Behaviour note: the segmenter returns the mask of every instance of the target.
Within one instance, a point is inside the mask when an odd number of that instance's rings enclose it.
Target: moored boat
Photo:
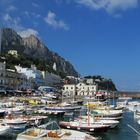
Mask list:
[[[59,125],[64,128],[76,130],[83,131],[91,133],[96,132],[106,132],[110,127],[110,125],[98,124],[89,123],[84,121],[78,121],[74,120],[76,121],[65,122],[67,121],[61,121],[60,120]]]
[[[65,112],[74,111],[82,108],[79,106],[65,106],[63,107],[59,106],[55,106],[53,107],[45,107],[46,110],[57,111],[63,111]]]
[[[90,112],[93,114],[98,114],[96,115],[101,114],[103,115],[101,116],[110,117],[115,117],[122,116],[123,112],[122,110],[95,110]]]
[[[35,126],[36,125],[40,125],[44,120],[45,122],[48,117],[46,116],[41,116],[37,115],[35,116],[22,116],[21,118],[25,121],[27,122],[28,127]],[[38,122],[38,124],[35,123]]]
[[[11,129],[12,128],[14,130],[24,130],[25,129],[27,125],[27,121],[17,118],[15,119],[5,119],[4,118],[3,123],[9,125]]]
[[[121,107],[126,108],[127,104],[129,100],[133,100],[132,99],[131,97],[119,97],[116,103],[117,107]]]
[[[119,123],[119,121],[115,120],[108,120],[98,117],[100,118],[94,118],[96,117],[89,116],[90,118],[90,123],[95,124],[101,124],[110,125],[110,128],[115,128]],[[86,123],[88,119],[88,116],[82,116],[79,118],[85,119]]]
[[[10,126],[2,124],[0,124],[0,135],[5,134],[10,130]]]
[[[127,108],[129,111],[133,111],[133,112],[137,110],[140,110],[140,102],[138,101],[129,101],[127,107]]]
[[[0,118],[4,118],[4,117],[6,113],[6,111],[1,109],[0,110]]]
[[[25,131],[19,134],[18,135],[16,140],[98,140],[98,138],[94,137],[82,132],[72,130],[60,129],[60,128],[57,124],[58,128],[52,129],[47,129],[48,124],[49,125],[53,125],[54,127],[54,122],[51,122],[43,125],[42,125],[38,128],[34,128],[28,129]]]
[[[137,121],[140,126],[140,119]]]
[[[136,111],[138,110],[134,111],[134,118],[136,119],[140,119],[140,111]]]

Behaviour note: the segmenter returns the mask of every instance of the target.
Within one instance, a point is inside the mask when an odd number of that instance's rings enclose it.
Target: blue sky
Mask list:
[[[26,37],[32,34],[37,36],[46,44],[49,49],[54,51],[58,53],[67,60],[71,62],[77,70],[82,76],[87,75],[101,75],[107,78],[111,78],[114,82],[119,90],[140,90],[140,7],[139,0],[23,0],[0,0],[0,27],[11,27],[17,31],[21,36]]]

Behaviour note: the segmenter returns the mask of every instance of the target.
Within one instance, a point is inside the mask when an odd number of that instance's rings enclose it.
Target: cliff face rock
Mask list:
[[[7,40],[8,43],[14,43],[23,44],[23,41],[21,37],[12,29],[8,28],[4,28],[3,30],[2,28],[2,38],[3,40]]]
[[[25,48],[24,52],[29,55],[33,54],[31,55],[34,57],[38,57],[45,60],[45,61],[51,59],[52,56],[51,55],[52,51],[51,53],[48,48],[36,37],[33,35],[28,36],[30,37],[24,38],[23,39],[23,43],[25,47]]]
[[[1,48],[4,53],[8,51],[9,50],[14,49],[15,50],[19,50],[19,52],[21,52],[25,49],[24,48],[22,37],[19,36],[13,29],[5,28],[3,29],[2,30],[2,48]]]
[[[40,48],[44,47],[44,46],[40,41],[38,38],[33,35],[28,36],[30,37],[24,38],[23,37],[23,42],[25,46],[31,47]]]
[[[6,53],[10,50],[17,50],[19,54],[25,54],[33,58],[38,58],[44,61],[48,64],[52,66],[55,61],[57,68],[58,73],[59,72],[62,72],[68,75],[78,76],[78,72],[76,71],[71,63],[67,61],[56,53],[49,50],[46,45],[41,42],[38,38],[33,35],[30,36],[26,38],[23,38],[19,35],[12,29],[7,28],[3,28],[5,29],[2,29],[2,53]]]

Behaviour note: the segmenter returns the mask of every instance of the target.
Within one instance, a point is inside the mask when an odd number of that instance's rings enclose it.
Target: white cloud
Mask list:
[[[4,15],[2,21],[3,19],[3,25],[5,25],[5,26],[13,29],[17,31],[17,33],[23,37],[28,37],[32,34],[33,35],[38,36],[38,32],[35,30],[31,28],[27,28],[27,29],[23,26],[20,24],[20,20],[22,20],[18,17],[13,18],[10,14],[9,15],[8,13]]]
[[[33,35],[38,36],[38,32],[36,30],[29,28],[22,31],[19,31],[18,34],[22,37],[30,37],[28,36]]]
[[[91,9],[95,10],[102,9],[103,9],[109,13],[113,13],[119,10],[120,11],[124,11],[131,8],[135,8],[138,4],[138,0],[75,0],[76,3],[83,5],[90,8]]]
[[[24,14],[28,17],[30,17],[30,15],[28,11],[24,11]]]
[[[3,15],[2,20],[3,22],[2,23],[4,26],[12,28],[16,30],[22,30],[23,28],[23,27],[20,23],[20,19],[21,21],[20,17],[16,17],[14,18],[9,14],[7,13]]]
[[[40,6],[38,4],[33,2],[32,5],[33,7],[38,8]]]
[[[17,10],[17,8],[15,6],[11,5],[7,8],[8,13],[9,12]]]
[[[33,12],[29,13],[31,12],[25,11],[23,13],[26,17],[30,18],[34,18],[32,17],[37,18],[41,18],[41,15],[37,13]]]
[[[57,20],[56,18],[56,14],[50,11],[49,10],[48,14],[44,19],[46,23],[54,28],[61,28],[65,30],[69,30],[69,28],[67,24],[62,20]]]
[[[7,20],[7,22],[12,20],[11,16],[7,13],[7,14],[4,15],[3,18],[6,22]]]
[[[33,12],[32,11],[31,16],[32,16],[36,18],[41,18],[41,15],[37,13]]]

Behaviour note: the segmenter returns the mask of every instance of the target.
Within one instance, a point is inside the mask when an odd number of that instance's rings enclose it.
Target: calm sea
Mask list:
[[[119,126],[114,129],[110,129],[108,132],[104,133],[96,134],[96,136],[98,136],[102,137],[102,140],[136,140],[140,140],[140,138],[138,139],[138,137],[136,133],[130,128],[129,129],[128,124],[130,125],[138,131],[140,132],[140,127],[137,123],[137,121],[133,119],[133,113],[131,112],[125,112],[123,115],[123,119],[121,120]]]

